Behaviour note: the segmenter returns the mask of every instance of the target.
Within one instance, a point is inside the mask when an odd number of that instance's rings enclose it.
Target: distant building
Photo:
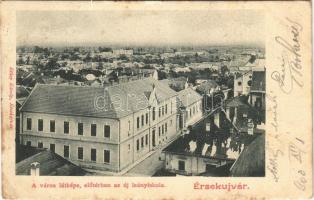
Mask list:
[[[244,66],[238,68],[242,71],[244,71],[258,69],[264,68],[265,66],[265,59],[255,59],[254,62],[246,62],[248,63]]]
[[[172,78],[160,80],[160,82],[165,84],[167,85],[174,90],[178,92],[179,91],[183,90],[189,87],[188,79],[187,78],[182,76],[183,77],[173,78]]]
[[[196,88],[196,91],[203,95],[210,94],[211,91],[213,90],[217,91],[219,90],[219,86],[216,81],[212,80],[208,80],[204,81],[202,80],[200,81],[198,78],[198,82],[201,82]]]
[[[196,70],[202,70],[207,69],[214,70],[218,71],[220,68],[220,63],[216,62],[204,62],[200,63],[192,63],[188,65],[191,69]]]
[[[203,111],[202,104],[203,97],[191,88],[190,87],[185,89],[178,92],[178,110],[180,115],[180,119],[179,126],[181,129],[193,124],[201,119],[203,115]]]
[[[172,70],[177,73],[182,72],[191,72],[191,69],[188,67],[177,67]]]
[[[20,140],[21,144],[35,147],[52,149],[59,155],[82,167],[109,171],[118,172],[130,166],[153,150],[159,146],[163,145],[177,136],[177,117],[176,102],[178,94],[168,87],[151,78],[144,79],[107,87],[94,87],[47,85],[36,85],[29,97],[22,106],[20,116],[21,121]]]
[[[249,94],[251,85],[252,85],[252,71],[248,71],[243,74],[236,74],[235,78],[234,79],[234,96],[247,95]]]
[[[124,55],[129,56],[133,55],[133,50],[131,49],[126,50],[128,49],[116,49],[111,52],[115,55]]]

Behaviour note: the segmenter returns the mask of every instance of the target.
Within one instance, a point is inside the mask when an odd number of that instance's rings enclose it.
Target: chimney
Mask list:
[[[195,151],[197,147],[197,143],[195,141],[191,140],[189,143],[190,152],[193,153],[195,152],[193,151]]]
[[[209,121],[207,124],[206,122],[206,132],[210,132],[210,129],[211,125]]]
[[[31,171],[30,172],[31,176],[40,176],[40,163],[38,162],[35,162],[31,163]]]

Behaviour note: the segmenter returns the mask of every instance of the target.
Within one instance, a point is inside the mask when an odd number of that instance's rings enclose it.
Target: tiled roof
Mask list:
[[[234,164],[231,169],[231,176],[239,177],[256,176],[265,176],[265,134],[261,134],[248,146],[247,146],[241,154],[238,159]]]
[[[51,176],[76,176],[83,175],[87,174],[87,172],[81,168],[75,165],[67,160],[56,154],[50,151],[46,150],[32,156],[21,161],[16,164],[16,174],[19,175],[30,175],[31,165],[32,163],[36,162],[40,163],[40,175]]]
[[[18,85],[16,87],[16,99],[23,98],[27,97],[30,93],[25,87]]]
[[[187,78],[185,77],[180,77],[176,78],[170,79],[165,79],[161,80],[161,83],[168,85],[168,86],[177,91],[183,90],[185,87],[186,81],[187,83]]]
[[[265,71],[253,71],[252,78],[252,83],[251,90],[254,91],[265,91]]]
[[[202,96],[195,91],[191,88],[187,88],[183,90],[182,89],[179,93],[178,91],[178,97],[177,97],[181,105],[185,106],[186,107],[198,101],[202,100]]]
[[[212,88],[215,88],[219,85],[213,80],[207,80],[207,82],[201,83],[199,86],[198,85],[196,90],[204,94],[209,92]]]
[[[151,78],[133,81],[108,87],[74,86],[70,85],[36,85],[31,94],[22,107],[21,111],[66,115],[87,116],[91,117],[120,118],[126,116],[139,110],[147,108],[148,104],[147,93],[153,91],[153,84],[156,88],[156,95],[158,100],[161,101],[177,95],[177,93],[168,87]]]
[[[213,121],[213,116],[209,115],[201,120],[193,126],[189,133],[180,137],[174,141],[163,150],[165,152],[179,154],[187,155],[204,156],[208,158],[227,159],[236,159],[243,148],[242,147],[246,146],[256,137],[249,135],[245,134],[243,135],[233,134],[229,131],[232,125],[223,112],[219,109],[215,112],[220,112],[221,116],[221,126],[219,129]],[[196,145],[195,150],[191,150],[191,143],[195,143]],[[206,127],[209,122],[210,124],[210,131],[206,131]]]
[[[244,98],[246,97],[243,96],[237,96],[227,101],[226,104],[227,107],[246,107],[246,108],[250,107]]]

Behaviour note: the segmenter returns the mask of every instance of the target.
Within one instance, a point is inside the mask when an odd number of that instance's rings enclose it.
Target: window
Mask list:
[[[110,138],[110,126],[109,125],[105,125],[104,128],[104,137],[106,138]]]
[[[241,86],[242,84],[242,82],[240,80],[238,83],[238,86]]]
[[[97,132],[96,128],[97,130],[96,124],[91,124],[91,136],[96,136],[96,130]]]
[[[42,142],[38,142],[38,148],[43,148],[43,143]]]
[[[96,149],[91,149],[91,161],[96,161]]]
[[[155,107],[153,107],[152,112],[152,120],[155,120],[155,113],[156,115],[155,111]]]
[[[43,119],[38,119],[38,131],[43,131]]]
[[[249,80],[247,83],[248,86],[251,86],[252,84],[252,80]]]
[[[190,118],[192,115],[192,109],[190,107]]]
[[[167,134],[167,123],[165,123],[165,131]]]
[[[165,106],[165,114],[167,114],[167,103]]]
[[[108,150],[104,150],[104,162],[106,163],[110,163],[110,151]]]
[[[161,117],[161,107],[159,107],[159,117]]]
[[[83,147],[78,147],[78,158],[79,160],[83,160]]]
[[[144,146],[144,137],[142,137],[141,140],[141,148],[145,147]]]
[[[141,125],[144,126],[144,115],[142,115],[141,118]]]
[[[179,160],[178,163],[178,169],[182,171],[185,171],[185,161],[183,161]]]
[[[128,144],[128,152],[130,152],[131,146],[132,145]]]
[[[78,123],[78,135],[83,135],[83,123]]]
[[[65,121],[64,124],[64,134],[68,134],[69,132],[69,122]]]
[[[64,146],[64,156],[65,158],[69,158],[69,146],[65,145]]]
[[[161,132],[161,127],[158,127],[158,134],[160,138]]]
[[[148,113],[146,113],[146,124],[148,124]]]
[[[31,141],[27,141],[26,145],[29,146],[31,146]]]
[[[139,138],[137,141],[137,151],[139,151]]]
[[[164,106],[162,106],[162,116],[164,116]]]
[[[162,135],[164,135],[164,125],[162,125]]]
[[[27,130],[31,130],[32,128],[32,119],[31,118],[27,118]]]
[[[137,129],[139,129],[140,125],[140,119],[141,118],[137,117]]]
[[[146,134],[145,139],[145,145],[148,145],[148,134]]]
[[[173,108],[173,103],[171,101],[171,115],[173,111],[172,106]]]
[[[55,132],[55,121],[54,120],[50,120],[50,132]]]
[[[55,144],[50,144],[50,150],[53,152],[55,152]]]

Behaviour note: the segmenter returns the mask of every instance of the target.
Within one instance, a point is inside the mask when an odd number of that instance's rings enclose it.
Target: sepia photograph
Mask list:
[[[150,1],[140,2],[83,1],[3,1],[0,6],[1,124],[1,194],[3,199],[222,199],[311,199],[313,195],[313,112],[311,3],[307,1],[241,1],[177,2]]]
[[[265,171],[266,71],[265,52],[265,15],[257,10],[245,10],[241,10],[159,11],[136,10],[90,11],[16,11],[16,94],[15,167],[16,175],[45,176],[99,176],[168,177],[185,176],[221,177],[265,177]]]

